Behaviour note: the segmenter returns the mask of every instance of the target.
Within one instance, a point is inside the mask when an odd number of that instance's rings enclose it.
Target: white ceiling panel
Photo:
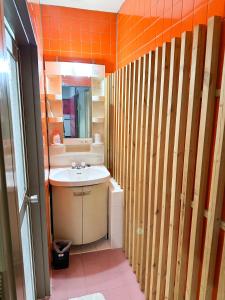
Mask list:
[[[58,6],[69,7],[82,9],[93,10],[117,13],[125,0],[40,0],[41,4],[53,5]]]

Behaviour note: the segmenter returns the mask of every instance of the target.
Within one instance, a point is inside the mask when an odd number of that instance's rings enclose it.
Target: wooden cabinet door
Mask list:
[[[65,187],[53,187],[53,199],[52,203],[53,209],[53,215],[54,235],[54,239],[66,239],[71,240],[73,244],[83,244],[82,233],[82,198],[83,192],[82,187],[71,187],[73,188]]]
[[[108,189],[106,184],[100,184],[96,185],[83,187],[83,242],[84,244],[93,242],[103,237],[107,234],[107,197]]]

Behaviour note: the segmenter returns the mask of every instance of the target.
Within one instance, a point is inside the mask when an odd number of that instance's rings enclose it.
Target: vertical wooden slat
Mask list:
[[[121,112],[121,85],[122,69],[119,69],[118,80],[118,87],[117,104],[118,121],[117,124],[117,166],[116,168],[117,172],[116,179],[119,184],[120,184],[120,136]]]
[[[118,115],[117,132],[117,174],[116,179],[119,184],[120,184],[120,167],[121,149],[121,139],[120,141],[121,133],[121,107],[122,99],[121,95],[122,87],[122,69],[119,70],[118,87],[118,96],[117,100],[118,106]]]
[[[141,117],[141,108],[142,90],[143,68],[144,60],[142,56],[139,60],[138,75],[136,103],[136,108],[135,112],[136,116],[135,123],[135,131],[134,144],[135,148],[134,163],[134,174],[133,172],[134,180],[134,190],[133,195],[134,199],[133,214],[133,244],[134,244],[132,256],[132,266],[134,271],[136,272],[137,268],[137,254],[138,250],[137,245],[137,238],[139,230],[137,226],[138,220],[138,199],[139,201],[138,192],[138,173],[140,166],[140,137],[141,123],[140,125]]]
[[[203,221],[204,207],[207,194],[207,185],[210,154],[210,147],[212,139],[213,122],[214,116],[215,100],[216,84],[217,72],[218,58],[220,35],[221,21],[220,17],[211,17],[208,22],[208,27],[206,47],[205,65],[203,86],[202,103],[200,121],[196,169],[195,179],[194,200],[194,204],[192,216],[192,221],[190,241],[190,246],[188,266],[188,270],[186,294],[186,299],[195,299],[197,294],[199,264],[200,260],[199,260],[201,248],[201,241],[203,225]]]
[[[111,109],[110,111],[109,122],[112,123],[108,125],[111,126],[109,134],[110,136],[109,145],[111,153],[110,166],[110,172],[113,176],[113,168],[114,150],[114,116],[115,112],[114,97],[114,90],[115,88],[114,83],[115,73],[111,74]]]
[[[143,235],[143,228],[140,222],[141,212],[143,200],[143,178],[144,164],[143,166],[144,158],[145,129],[146,121],[146,103],[147,93],[148,71],[148,62],[149,56],[145,55],[143,58],[143,67],[140,75],[142,77],[140,89],[141,89],[140,108],[139,106],[140,113],[140,117],[139,124],[140,122],[139,137],[139,165],[137,171],[138,175],[137,176],[137,194],[136,198],[138,203],[137,204],[137,233],[136,246],[137,250],[136,265],[136,272],[137,280],[140,281],[140,269],[141,265],[140,260],[140,253],[141,255],[140,248],[141,238]]]
[[[193,198],[194,178],[194,172],[196,160],[198,134],[199,120],[201,104],[201,86],[203,74],[204,61],[205,45],[206,27],[202,25],[199,25],[194,28],[192,48],[192,53],[190,77],[190,86],[188,92],[186,80],[188,80],[189,58],[190,54],[188,48],[186,49],[187,53],[185,57],[185,66],[186,70],[184,76],[184,85],[182,105],[183,113],[180,114],[179,141],[178,150],[174,150],[177,162],[174,166],[174,171],[176,174],[174,195],[172,198],[169,239],[169,245],[168,264],[171,265],[174,258],[174,248],[178,247],[174,296],[176,300],[185,299],[185,293],[187,270],[187,262],[190,230],[191,214],[191,202]],[[172,290],[169,294],[174,281],[174,272],[169,266],[167,274],[167,296],[172,293]],[[186,103],[188,97],[188,107],[186,131],[186,136],[185,133],[183,115],[186,109]],[[181,207],[180,218],[178,213],[179,199],[181,193]],[[182,155],[179,154],[184,152],[184,163],[182,160]],[[179,230],[178,245],[177,244],[177,238],[178,232]],[[185,138],[185,147],[182,145]],[[188,42],[186,46],[188,47]]]
[[[110,75],[109,75],[105,78],[104,83],[105,94],[104,109],[105,116],[104,129],[105,146],[104,149],[104,162],[105,166],[109,169],[109,122],[108,124],[109,118],[109,114],[110,96]]]
[[[216,134],[214,156],[213,162],[212,179],[211,184],[209,205],[208,214],[206,235],[205,239],[203,263],[202,270],[202,275],[200,289],[200,299],[205,299],[207,300],[212,299],[212,294],[213,284],[218,243],[220,227],[220,222],[222,211],[224,195],[225,185],[225,178],[224,174],[225,168],[225,63],[223,69],[221,92],[219,103],[219,108]]]
[[[156,299],[160,300],[164,298],[165,288],[167,255],[168,243],[169,220],[170,212],[171,182],[172,175],[173,153],[174,148],[175,128],[176,115],[177,109],[178,81],[179,77],[180,55],[180,50],[181,42],[180,38],[173,38],[171,42],[170,72],[169,79],[169,87],[168,104],[166,122],[165,144],[164,157],[164,167],[162,179],[162,186],[160,187],[162,190],[162,198],[157,199],[161,202],[161,219],[159,222],[160,229],[159,242],[159,250],[157,254],[158,256],[158,268],[156,292]]]
[[[153,220],[153,212],[154,214],[153,207],[154,202],[155,182],[156,156],[157,146],[158,125],[159,113],[160,94],[161,82],[162,54],[162,48],[157,48],[155,54],[155,59],[154,82],[153,100],[152,109],[152,121],[150,141],[150,153],[149,176],[149,183],[145,182],[148,184],[148,198],[147,209],[148,213],[146,235],[147,239],[146,250],[146,262],[145,285],[145,293],[146,299],[148,299],[150,290],[150,280],[151,268],[152,246],[152,242]]]
[[[225,240],[224,240],[222,256],[221,263],[220,272],[218,288],[217,300],[224,300],[225,294],[225,283],[224,285],[225,281]]]
[[[110,83],[111,88],[110,93],[110,102],[109,119],[110,124],[109,125],[109,142],[110,160],[110,171],[112,175],[113,169],[113,155],[114,133],[114,73],[110,76],[111,78],[111,85]]]
[[[109,170],[111,173],[112,174],[113,156],[113,131],[114,127],[113,120],[114,109],[113,104],[113,85],[112,85],[114,73],[109,76],[109,91],[108,91],[110,96],[109,97],[109,117],[108,121],[109,125]]]
[[[127,255],[127,240],[126,242],[127,236],[127,228],[128,210],[127,195],[126,176],[127,176],[126,171],[126,162],[127,164],[126,156],[128,149],[128,129],[127,131],[128,125],[128,82],[129,66],[128,64],[125,68],[124,83],[124,130],[123,149],[123,164],[122,168],[123,172],[123,180],[124,200],[124,247],[125,255]]]
[[[114,115],[114,122],[113,127],[114,125],[113,134],[113,142],[114,140],[113,149],[113,175],[115,179],[115,163],[116,151],[115,147],[116,143],[116,120],[117,116],[116,105],[116,93],[117,85],[116,87],[117,80],[116,82],[117,75],[117,71],[114,75],[113,82],[114,88],[113,95],[113,99]]]
[[[114,140],[114,79],[115,73],[111,74],[111,101],[110,106],[109,123],[109,139],[110,163],[110,172],[112,176],[113,174],[113,164],[114,146],[113,148]]]
[[[137,98],[137,94],[138,88],[137,90],[138,76],[139,62],[137,59],[134,63],[133,82],[133,87],[132,104],[132,108],[131,129],[131,134],[130,165],[130,175],[129,173],[130,179],[130,191],[129,195],[130,197],[129,201],[130,205],[129,214],[129,230],[130,228],[129,237],[129,251],[130,255],[129,259],[130,263],[132,262],[133,258],[133,247],[134,249],[133,240],[133,236],[134,224],[133,220],[134,208],[135,203],[134,202],[134,169],[135,163],[134,165],[135,155],[135,147],[136,125],[136,116]]]
[[[143,158],[144,156],[143,165],[143,183],[142,181],[143,189],[143,193],[142,195],[143,199],[143,203],[141,208],[140,206],[140,223],[139,227],[143,229],[143,235],[140,235],[140,262],[141,266],[140,267],[139,274],[141,289],[144,290],[145,283],[146,261],[146,249],[147,233],[148,201],[149,174],[150,160],[150,151],[151,131],[153,111],[152,112],[153,104],[154,78],[155,54],[152,50],[147,57],[146,66],[148,75],[146,76],[145,85],[146,92],[146,97],[144,101],[146,114],[145,119],[145,123],[144,142],[143,140],[144,146],[144,151]]]
[[[117,116],[116,125],[116,148],[115,167],[115,178],[118,182],[118,175],[119,153],[119,134],[120,114],[120,83],[121,71],[120,68],[117,72],[117,85],[116,90],[117,88],[116,97],[116,112]]]
[[[119,145],[119,153],[120,151],[119,160],[119,180],[118,180],[122,188],[124,188],[123,183],[123,146],[124,128],[124,106],[125,104],[124,99],[125,101],[124,93],[124,89],[125,81],[124,83],[125,73],[125,68],[124,66],[121,70],[121,84],[120,103],[120,126],[119,130],[120,134]]]
[[[162,186],[163,180],[164,158],[165,143],[166,123],[166,119],[168,103],[169,80],[170,52],[170,43],[164,43],[163,46],[162,69],[161,83],[160,98],[159,121],[158,132],[157,151],[156,156],[156,181],[154,203],[154,211],[153,232],[152,255],[151,264],[150,287],[150,299],[155,298],[156,296],[156,290],[157,278],[158,266],[159,238],[160,231],[161,209]]]
[[[126,174],[125,193],[127,209],[126,231],[126,253],[128,258],[130,259],[130,249],[129,244],[130,238],[129,240],[130,225],[129,227],[130,221],[130,176],[131,170],[130,172],[131,151],[131,146],[132,148],[131,141],[131,133],[132,125],[131,121],[132,111],[133,88],[134,65],[134,62],[129,64],[128,89],[128,97],[127,102],[128,116],[127,137],[127,143],[126,164]]]
[[[114,162],[114,177],[117,181],[117,161],[118,147],[117,149],[118,141],[118,108],[118,96],[119,84],[118,86],[119,78],[119,70],[117,70],[115,78],[115,146],[114,151],[115,149]]]
[[[122,174],[121,183],[122,187],[125,191],[126,174],[125,169],[126,171],[126,155],[127,147],[126,149],[127,141],[127,120],[128,122],[127,113],[127,102],[128,84],[128,77],[127,79],[128,71],[128,66],[125,66],[124,71],[123,82],[124,80],[123,104],[123,120],[124,120],[123,124],[122,145],[122,155],[121,174]],[[125,206],[126,208],[126,205]]]

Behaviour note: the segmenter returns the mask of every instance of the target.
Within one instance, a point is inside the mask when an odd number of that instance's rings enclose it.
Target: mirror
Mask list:
[[[64,138],[90,138],[92,135],[92,102],[91,79],[88,77],[62,76],[62,90],[63,112],[63,120],[64,134]]]
[[[105,65],[100,65],[70,62],[45,62],[45,76],[46,98],[48,121],[48,137],[50,145],[67,145],[66,150],[72,149],[72,145],[90,143],[92,146],[91,151],[95,151],[104,152],[104,145],[106,128],[105,115],[106,110],[105,93]]]

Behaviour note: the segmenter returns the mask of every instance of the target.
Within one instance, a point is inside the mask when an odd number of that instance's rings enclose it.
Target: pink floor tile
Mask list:
[[[115,300],[119,299],[124,300],[131,300],[129,291],[129,287],[125,286],[122,286],[117,288],[104,291],[101,292],[104,296],[106,300]]]
[[[110,270],[105,270],[101,272],[90,276],[86,276],[86,287],[90,293],[91,292],[93,291],[96,292],[102,290],[112,289],[117,288],[123,285],[123,282],[118,274],[115,270],[112,270],[108,269]]]
[[[129,292],[130,296],[130,299],[133,300],[145,300],[145,297],[143,293],[141,292],[139,287],[138,284],[130,284],[128,287]]]
[[[79,297],[88,294],[99,292],[103,293],[106,299],[107,300],[144,300],[144,294],[140,291],[139,286],[136,280],[136,277],[131,268],[123,253],[119,248],[115,250],[110,250],[74,255],[70,256],[70,265],[68,269],[58,270],[53,270],[52,275],[52,295],[50,300],[68,300],[69,297]]]

